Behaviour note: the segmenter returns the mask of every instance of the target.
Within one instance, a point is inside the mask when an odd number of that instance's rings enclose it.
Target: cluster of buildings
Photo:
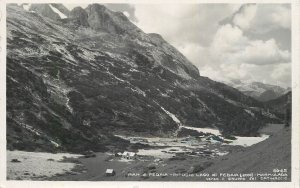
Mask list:
[[[115,154],[115,156],[120,157],[124,158],[122,159],[135,160],[137,158],[137,154],[133,152],[130,152],[126,151],[122,153],[120,152]]]
[[[130,160],[134,160],[137,159],[137,154],[133,152],[132,152],[124,151],[126,152],[121,153],[123,152],[119,152],[115,154],[116,157],[120,157],[124,159]],[[106,176],[114,176],[116,173],[114,169],[106,169],[106,173],[105,171]]]

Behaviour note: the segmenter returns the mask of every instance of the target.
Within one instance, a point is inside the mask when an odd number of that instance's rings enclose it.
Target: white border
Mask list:
[[[299,49],[300,39],[299,35],[300,33],[300,0],[184,0],[103,0],[88,0],[83,2],[82,0],[67,0],[68,3],[82,3],[86,4],[93,3],[144,3],[148,4],[161,3],[236,3],[273,3],[271,4],[287,3],[291,4],[292,12],[292,92],[292,104],[293,102],[292,112],[292,182],[126,182],[84,182],[34,181],[6,181],[6,15],[6,3],[57,3],[61,3],[61,0],[8,0],[0,1],[0,42],[1,46],[0,55],[1,53],[0,62],[0,118],[1,122],[0,141],[0,188],[14,188],[18,187],[27,188],[39,188],[43,187],[48,188],[65,187],[79,188],[83,187],[96,188],[111,188],[115,187],[126,188],[150,188],[157,187],[171,188],[184,187],[188,186],[189,188],[200,187],[222,188],[237,187],[250,188],[259,187],[282,188],[299,188],[299,151],[300,147],[299,140],[300,131],[299,127],[300,109],[300,93],[299,89],[300,79],[300,47]]]
[[[0,127],[0,158],[0,187],[2,188],[3,181],[5,181],[6,177],[6,124],[6,54],[6,17],[6,13],[5,6],[4,6],[1,1],[0,10],[0,45],[1,43],[0,50],[0,102],[0,121],[1,119]]]

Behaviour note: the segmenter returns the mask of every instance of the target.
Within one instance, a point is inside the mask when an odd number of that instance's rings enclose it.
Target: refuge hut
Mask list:
[[[115,171],[112,169],[106,169],[105,175],[108,176],[114,176],[115,175]]]

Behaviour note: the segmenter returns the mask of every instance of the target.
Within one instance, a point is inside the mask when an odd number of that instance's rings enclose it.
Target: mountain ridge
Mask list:
[[[250,96],[262,102],[264,102],[275,99],[285,94],[290,91],[290,88],[284,88],[280,86],[270,84],[266,84],[261,82],[253,81],[255,82],[243,82],[239,80],[232,80],[229,82],[227,82],[225,83],[237,89],[245,94],[245,95]]]

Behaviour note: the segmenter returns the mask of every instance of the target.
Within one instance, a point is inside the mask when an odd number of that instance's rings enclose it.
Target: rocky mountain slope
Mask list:
[[[272,100],[265,102],[265,106],[268,108],[275,114],[282,119],[287,120],[288,118],[290,122],[291,120],[291,116],[292,110],[291,112],[292,106],[292,92],[290,91],[284,95]]]
[[[255,82],[245,83],[239,80],[231,80],[231,81],[227,83],[229,85],[237,89],[245,94],[245,95],[250,96],[260,101],[264,102],[275,99],[285,94],[289,91],[290,91],[290,88],[281,88],[283,87],[267,84],[266,84],[259,82]]]
[[[78,7],[69,12],[67,17],[63,18],[48,12],[47,5],[31,5],[27,11],[21,6],[11,4],[7,6],[7,149],[36,150],[65,150],[78,152],[89,149],[101,151],[118,147],[127,147],[128,143],[113,135],[120,133],[136,135],[159,136],[176,136],[176,131],[180,125],[195,127],[212,127],[217,128],[224,134],[249,135],[256,135],[259,128],[266,122],[273,121],[274,117],[252,109],[260,109],[263,104],[229,86],[200,76],[198,69],[185,57],[158,34],[146,34],[129,21],[126,16],[118,12],[113,12],[101,5],[97,4],[90,5],[85,9]]]
[[[265,173],[274,174],[274,169],[286,169],[286,175],[276,177],[257,177],[257,181],[290,181],[291,175],[291,127],[286,127],[281,129],[274,133],[267,133],[272,135],[270,138],[256,145],[254,145],[244,150],[234,153],[232,153],[219,159],[215,164],[208,168],[202,172],[213,173],[219,172],[222,173],[258,173],[262,174]]]

